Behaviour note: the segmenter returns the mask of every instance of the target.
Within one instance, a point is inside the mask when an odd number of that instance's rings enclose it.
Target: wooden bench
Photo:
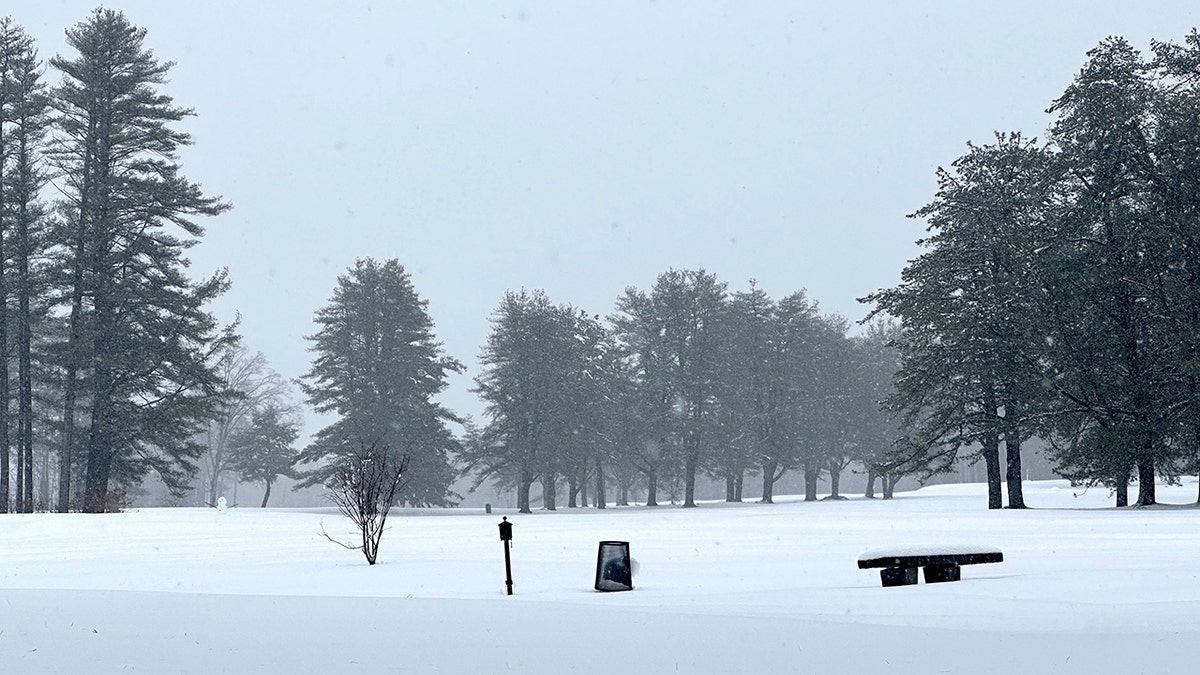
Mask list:
[[[961,565],[1003,562],[1003,554],[998,548],[983,546],[944,545],[926,545],[875,549],[860,554],[857,565],[861,569],[882,568],[880,573],[883,587],[917,584],[917,567],[923,568],[926,583],[958,582],[961,578]]]

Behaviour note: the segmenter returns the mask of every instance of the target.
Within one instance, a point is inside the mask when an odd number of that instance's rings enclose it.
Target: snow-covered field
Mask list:
[[[753,673],[816,672],[911,673],[1186,673],[1193,669],[1200,638],[1200,520],[1194,479],[1180,487],[1160,487],[1159,500],[1189,506],[1115,510],[1103,489],[1080,493],[1063,482],[1028,483],[1026,511],[988,511],[982,485],[939,486],[897,495],[897,500],[723,505],[544,512],[527,515],[477,510],[405,511],[393,516],[376,567],[319,536],[322,524],[332,535],[347,531],[344,519],[331,510],[143,509],[116,515],[0,515],[0,673]],[[857,569],[857,556],[867,549],[925,543],[987,545],[1002,549],[1005,563],[964,567],[959,583],[881,588],[878,571]],[[627,539],[640,566],[632,593],[593,592],[597,542]],[[496,525],[503,514],[515,522],[513,557],[516,596],[504,596],[503,554]]]

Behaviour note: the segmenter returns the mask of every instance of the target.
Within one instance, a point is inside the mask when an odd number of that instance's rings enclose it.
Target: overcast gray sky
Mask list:
[[[1050,120],[1043,110],[1067,87],[1089,50],[1107,35],[1121,35],[1146,52],[1152,38],[1180,42],[1200,18],[1195,0],[1175,2],[649,2],[172,2],[131,0],[107,3],[150,32],[146,41],[160,59],[178,62],[164,91],[199,115],[185,124],[196,142],[182,154],[185,175],[233,203],[234,210],[206,222],[208,234],[191,256],[197,276],[228,266],[234,287],[213,309],[226,320],[241,312],[246,343],[288,378],[306,372],[313,313],[329,299],[336,280],[358,257],[399,258],[425,300],[448,352],[469,365],[444,399],[452,409],[478,415],[481,408],[468,391],[492,312],[507,289],[543,289],[554,300],[606,315],[627,285],[647,289],[666,268],[705,268],[741,290],[752,277],[775,298],[803,288],[828,311],[858,320],[866,311],[854,298],[896,283],[923,227],[904,217],[932,198],[936,168],[962,155],[967,141],[988,142],[996,129],[1042,136]],[[35,37],[43,57],[68,53],[62,31],[89,16],[95,2],[32,0],[6,4],[4,11]]]

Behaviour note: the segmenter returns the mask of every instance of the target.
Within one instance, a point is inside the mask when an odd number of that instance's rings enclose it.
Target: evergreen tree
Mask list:
[[[477,434],[464,455],[468,468],[477,474],[477,484],[489,477],[497,477],[516,489],[518,510],[522,513],[531,513],[530,489],[548,463],[545,456],[551,453],[543,420],[551,407],[550,394],[554,389],[546,363],[552,358],[552,351],[546,347],[554,335],[554,308],[543,292],[506,293],[491,319],[492,329],[480,358],[483,370],[476,380],[475,391],[485,403],[489,424]]]
[[[808,299],[802,290],[780,299],[776,308],[776,337],[773,351],[775,379],[779,401],[772,415],[770,453],[763,461],[764,502],[773,491],[773,482],[782,476],[785,469],[802,468],[804,472],[806,500],[816,499],[816,485],[819,469],[813,441],[814,430],[819,426],[817,401],[822,394],[818,366],[823,346],[823,321],[818,311],[817,303]],[[774,479],[768,493],[768,475]]]
[[[1172,300],[1167,306],[1173,337],[1174,360],[1181,365],[1179,428],[1175,432],[1175,442],[1182,452],[1180,471],[1200,472],[1200,117],[1195,113],[1200,107],[1200,32],[1193,30],[1182,45],[1154,42],[1155,57],[1152,65],[1158,82],[1153,110],[1156,131],[1149,154],[1156,160],[1151,210],[1167,240],[1162,248],[1172,256],[1171,263],[1163,270],[1165,291]]]
[[[298,487],[323,484],[338,476],[364,452],[388,452],[407,473],[397,498],[412,505],[449,505],[452,496],[449,489],[455,474],[448,457],[460,447],[446,425],[458,419],[433,399],[446,388],[448,375],[462,371],[461,363],[444,355],[441,343],[436,341],[426,302],[417,296],[408,274],[396,259],[381,263],[365,258],[340,277],[329,303],[318,311],[315,319],[320,328],[310,339],[315,362],[303,378],[302,389],[316,412],[335,415],[337,419],[316,434],[311,444],[301,453],[301,462],[322,464],[305,474]]]
[[[887,409],[886,402],[894,395],[894,379],[900,367],[900,355],[894,344],[901,334],[899,326],[891,321],[880,320],[868,324],[866,331],[855,340],[860,359],[860,418],[858,422],[858,434],[862,452],[861,460],[868,473],[865,497],[875,497],[874,487],[877,479],[882,479],[883,498],[891,499],[895,484],[901,476],[890,462],[891,452],[900,438],[901,430],[895,415]]]
[[[137,481],[148,470],[156,470],[170,487],[182,490],[201,448],[190,439],[210,413],[218,384],[208,359],[224,340],[204,306],[228,287],[223,273],[196,285],[184,274],[184,252],[204,233],[194,217],[218,214],[228,207],[179,175],[176,150],[192,141],[171,126],[192,113],[156,90],[173,64],[158,61],[144,45],[145,30],[135,27],[119,12],[100,9],[67,33],[68,44],[79,53],[76,58],[54,57],[50,64],[64,75],[52,96],[58,134],[51,157],[60,178],[64,219],[58,234],[59,266],[69,280],[70,326],[68,340],[59,352],[66,373],[59,508],[65,510],[70,493],[70,473],[77,403],[87,405],[86,460],[83,509],[90,512],[105,510],[111,481]]]
[[[775,484],[790,470],[800,466],[807,438],[814,426],[814,402],[820,393],[816,369],[821,321],[815,303],[809,301],[802,290],[776,303],[752,282],[750,291],[734,293],[729,303],[729,331],[727,384],[722,409],[725,413],[725,443],[731,445],[736,459],[735,471],[752,462],[757,465],[762,481],[761,499],[765,503],[773,503]],[[727,499],[738,494],[730,495],[731,481],[727,479]]]
[[[1194,30],[1183,46],[1155,42],[1155,60],[1149,64],[1122,38],[1108,38],[1090,52],[1083,68],[1052,108],[1051,146],[1041,149],[1015,135],[998,135],[996,145],[975,147],[940,176],[936,200],[915,215],[926,218],[935,234],[922,242],[932,250],[905,269],[903,285],[872,296],[878,307],[903,320],[903,331],[895,341],[904,356],[892,404],[906,412],[907,433],[885,464],[905,470],[937,471],[946,468],[965,444],[978,443],[988,464],[990,506],[1000,506],[999,443],[1006,449],[1010,507],[1020,507],[1020,444],[1035,432],[1051,440],[1059,471],[1076,482],[1105,484],[1116,490],[1118,506],[1127,504],[1129,478],[1136,473],[1140,505],[1155,503],[1155,479],[1199,466],[1200,372],[1200,282],[1200,177],[1196,172],[1200,132],[1196,111],[1200,38]]]
[[[0,407],[0,512],[9,511],[10,484],[10,411],[7,403],[12,397],[9,371],[15,347],[17,381],[16,468],[16,511],[31,512],[34,506],[33,485],[32,329],[37,317],[42,289],[35,277],[33,259],[39,249],[45,214],[39,195],[46,180],[42,162],[48,103],[41,77],[42,70],[32,39],[8,18],[0,18],[0,365],[0,399],[6,403]]]
[[[569,433],[567,440],[581,501],[579,506],[586,506],[586,488],[589,477],[594,480],[594,503],[599,510],[607,507],[606,475],[608,466],[616,455],[616,439],[620,434],[614,391],[614,381],[617,371],[617,354],[611,333],[600,321],[598,317],[576,310],[571,322],[574,339],[568,360],[569,366],[569,406],[574,422],[568,429]],[[573,506],[575,494],[573,490],[570,497]]]
[[[747,469],[755,463],[763,463],[763,502],[771,502],[771,488],[778,479],[778,469],[768,466],[776,454],[772,451],[780,397],[780,376],[775,348],[778,343],[775,318],[775,303],[751,280],[750,291],[733,293],[728,305],[726,360],[727,397],[722,412],[726,451],[720,454],[714,464],[716,476],[726,478],[726,501],[734,502],[742,500],[742,478]]]
[[[49,103],[41,78],[42,68],[30,42],[28,47],[16,61],[13,81],[19,102],[15,107],[13,135],[15,150],[5,193],[9,205],[13,229],[6,245],[13,275],[10,291],[16,306],[9,312],[15,340],[18,383],[17,395],[18,419],[16,439],[20,481],[23,493],[19,501],[26,512],[32,512],[35,503],[34,492],[33,332],[47,310],[44,296],[45,284],[36,261],[43,247],[46,213],[39,196],[48,178],[43,166]]]
[[[939,188],[934,201],[912,216],[926,219],[933,234],[919,243],[929,249],[904,269],[901,285],[866,298],[880,311],[901,319],[904,332],[895,340],[903,359],[891,405],[903,414],[908,432],[886,464],[903,473],[916,472],[927,475],[947,470],[962,448],[977,446],[988,466],[989,508],[1001,507],[1000,441],[1007,445],[1010,507],[1023,508],[1020,487],[1020,440],[1030,434],[1023,424],[1035,416],[1043,392],[1033,337],[1039,329],[1034,303],[1044,294],[1034,270],[1035,234],[1044,229],[1053,176],[1047,152],[1016,134],[998,134],[994,145],[969,145],[968,153],[954,162],[952,170],[938,170]]]
[[[726,284],[703,270],[671,270],[659,276],[648,296],[630,288],[618,304],[617,330],[640,361],[641,385],[646,387],[656,418],[650,423],[658,432],[655,441],[683,467],[684,507],[695,507],[695,476],[705,463],[714,457],[719,438],[722,386],[723,354],[726,306]]]
[[[235,433],[229,440],[229,467],[244,481],[264,484],[265,490],[261,506],[266,508],[271,492],[272,486],[280,476],[296,478],[294,467],[300,456],[293,447],[299,435],[299,423],[286,418],[285,412],[272,403],[254,411],[248,427]]]
[[[493,316],[491,333],[480,359],[485,370],[476,378],[476,391],[484,401],[490,422],[464,457],[480,481],[497,475],[516,488],[519,511],[531,511],[530,488],[535,480],[541,480],[544,507],[549,510],[557,509],[556,484],[564,475],[577,484],[603,447],[603,415],[600,411],[605,384],[603,335],[597,322],[570,306],[553,304],[542,291],[507,293]]]
[[[676,469],[676,454],[671,452],[675,430],[671,422],[675,396],[672,383],[666,376],[668,366],[656,344],[661,326],[653,318],[653,307],[650,296],[631,287],[618,301],[618,312],[611,319],[618,342],[619,358],[614,384],[617,413],[623,432],[620,436],[618,451],[622,462],[631,465],[644,475],[646,482],[646,506],[658,506],[660,479],[667,479]]]
[[[1055,236],[1044,245],[1041,282],[1047,293],[1050,378],[1064,402],[1059,422],[1075,420],[1069,438],[1079,440],[1059,455],[1061,469],[1075,479],[1095,478],[1118,489],[1119,502],[1131,471],[1137,471],[1140,504],[1155,504],[1156,464],[1170,455],[1169,437],[1179,377],[1165,305],[1164,270],[1174,257],[1150,208],[1156,175],[1150,149],[1154,126],[1151,114],[1154,89],[1146,62],[1124,39],[1110,37],[1090,52],[1088,62],[1049,111],[1058,114],[1050,134],[1061,153],[1063,204],[1055,221]]]
[[[655,402],[637,375],[638,362],[613,332],[614,342],[609,362],[610,372],[607,381],[611,458],[608,470],[618,487],[617,505],[628,505],[631,493],[643,481],[647,491],[647,505],[657,506],[658,477],[666,465],[660,445],[654,441],[658,436],[650,420],[658,418],[651,413]]]
[[[821,318],[818,336],[818,347],[814,356],[816,390],[812,402],[813,409],[806,439],[806,500],[815,499],[815,487],[820,471],[827,471],[830,477],[831,499],[840,499],[840,478],[845,469],[858,458],[856,439],[856,428],[862,421],[862,409],[858,407],[861,382],[858,378],[857,360],[853,345],[848,336],[849,323],[838,314]]]

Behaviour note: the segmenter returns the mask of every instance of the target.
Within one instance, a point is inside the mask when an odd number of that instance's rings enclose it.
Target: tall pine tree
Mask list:
[[[1176,362],[1181,364],[1180,401],[1182,405],[1175,441],[1184,451],[1180,471],[1200,472],[1200,115],[1195,114],[1200,108],[1200,31],[1193,29],[1182,45],[1158,42],[1154,44],[1154,70],[1159,83],[1154,103],[1156,130],[1150,154],[1156,158],[1155,187],[1150,210],[1167,240],[1164,248],[1173,258],[1164,271],[1164,289],[1173,300],[1167,307],[1175,338],[1172,350]]]
[[[1043,294],[1031,267],[1039,232],[1044,232],[1053,179],[1048,152],[1017,134],[997,134],[995,145],[974,145],[947,170],[938,170],[938,191],[933,202],[912,215],[927,220],[932,235],[918,242],[929,250],[904,268],[901,285],[868,297],[878,310],[902,320],[903,331],[896,341],[903,361],[891,405],[903,414],[909,432],[886,464],[902,472],[934,473],[947,470],[962,448],[977,448],[987,465],[990,509],[1002,507],[1000,444],[1004,440],[1008,462],[1009,507],[1022,508],[1019,443],[1030,434],[1022,425],[1031,418],[1041,395],[1041,375],[1033,336],[1039,328],[1034,304]]]
[[[444,355],[441,344],[435,339],[433,322],[402,265],[394,259],[382,263],[365,258],[339,278],[329,303],[315,315],[319,330],[308,338],[315,359],[301,386],[316,412],[337,416],[335,421],[319,431],[301,454],[301,462],[321,464],[306,473],[299,486],[323,484],[335,476],[366,449],[389,452],[399,466],[406,466],[405,490],[397,498],[412,505],[447,505],[450,501],[450,485],[456,475],[448,457],[460,447],[446,425],[458,418],[433,399],[446,388],[448,375],[462,371],[461,363]]]
[[[493,475],[516,488],[519,511],[531,512],[530,488],[535,481],[541,480],[544,507],[550,511],[557,508],[556,483],[565,475],[576,481],[594,455],[600,429],[594,416],[596,396],[592,377],[599,377],[599,338],[595,323],[570,306],[553,304],[543,292],[507,292],[492,319],[492,330],[480,358],[484,371],[477,377],[475,390],[485,402],[489,422],[464,457],[480,479]]]
[[[655,417],[650,423],[658,438],[647,440],[683,467],[684,507],[695,507],[696,475],[714,455],[720,439],[721,397],[726,393],[721,375],[728,359],[723,352],[728,321],[726,284],[703,270],[670,270],[659,276],[649,295],[631,288],[618,302],[617,327],[630,352],[639,360],[641,383],[653,405]]]
[[[1050,136],[1061,151],[1063,205],[1054,221],[1054,236],[1043,246],[1042,287],[1046,290],[1049,378],[1064,401],[1059,420],[1075,420],[1066,452],[1059,452],[1060,467],[1075,479],[1097,478],[1117,489],[1120,503],[1131,472],[1138,476],[1140,505],[1155,504],[1156,466],[1167,458],[1179,365],[1171,351],[1172,342],[1164,274],[1173,256],[1150,209],[1156,174],[1150,148],[1155,126],[1151,115],[1154,88],[1147,63],[1123,38],[1109,38],[1096,47],[1071,85],[1049,110],[1057,115]]]
[[[92,513],[107,509],[112,481],[136,482],[147,470],[156,470],[170,487],[183,489],[201,449],[191,438],[211,412],[218,383],[210,365],[210,356],[223,339],[205,305],[228,287],[223,273],[196,285],[186,276],[184,252],[204,233],[194,218],[219,214],[228,207],[180,175],[176,152],[192,139],[171,126],[192,113],[158,91],[173,63],[158,61],[145,44],[146,30],[133,26],[122,13],[99,8],[85,21],[67,31],[67,42],[77,53],[76,58],[54,57],[50,64],[63,75],[52,97],[57,127],[52,157],[63,196],[63,226],[57,231],[58,265],[68,282],[69,336],[59,352],[66,376],[60,466],[60,510],[66,510],[71,493],[70,474],[78,439],[86,461],[82,508]],[[76,432],[79,412],[89,421],[86,431]]]
[[[11,422],[8,401],[17,400],[16,449],[16,511],[31,512],[34,506],[33,488],[34,464],[33,457],[32,330],[42,304],[42,287],[36,278],[34,260],[42,245],[41,238],[46,213],[38,197],[46,181],[43,158],[48,102],[41,76],[42,68],[31,39],[8,18],[0,20],[0,299],[0,363],[4,364],[0,377],[0,397],[5,403],[0,409],[0,512],[9,509],[10,430]],[[9,376],[10,365],[15,355],[17,386],[14,397]]]

